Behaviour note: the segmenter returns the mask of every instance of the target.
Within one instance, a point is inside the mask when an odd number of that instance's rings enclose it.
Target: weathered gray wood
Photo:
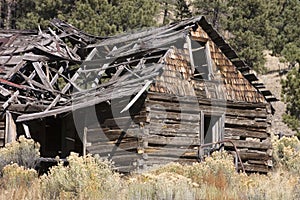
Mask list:
[[[60,67],[58,71],[54,76],[50,82],[51,85],[54,85],[57,81],[59,77],[59,74],[63,72],[64,71],[64,67]]]
[[[190,59],[190,63],[192,71],[193,74],[195,70],[194,60],[192,50],[191,40],[190,36],[186,36],[186,43],[189,54]]]
[[[227,117],[225,120],[225,124],[229,125],[230,124],[231,126],[235,126],[240,127],[245,126],[259,128],[267,128],[269,125],[267,123],[263,122],[257,122],[253,120],[234,119],[231,119]]]
[[[164,165],[171,162],[176,162],[184,164],[191,164],[195,162],[197,162],[197,158],[181,158],[177,157],[161,156],[153,155],[149,155],[148,155],[146,160],[145,158],[145,164],[150,167],[150,166],[157,165]]]
[[[87,140],[87,131],[88,131],[87,127],[84,127],[83,133],[83,137],[82,141],[83,145],[83,156],[86,156],[86,153],[88,144],[86,143],[88,143]]]
[[[45,111],[48,111],[49,110],[58,103],[61,97],[61,94],[58,94],[51,104],[49,105]],[[62,94],[65,94],[70,88],[72,84],[70,82],[66,84],[61,91]],[[79,68],[76,73],[75,73],[71,79],[72,83],[73,82],[79,77],[79,74],[82,69],[80,68]]]
[[[97,152],[100,154],[106,153],[110,153],[114,151],[120,151],[133,150],[137,148],[137,143],[136,139],[131,139],[131,141],[125,141],[125,139],[124,139],[119,143],[117,145],[117,140],[115,141],[101,142],[95,143],[91,143],[91,145],[87,147],[87,149],[89,152],[94,151],[92,152]]]
[[[4,130],[0,129],[0,140],[4,140],[5,136],[5,130],[3,129]]]
[[[200,130],[199,124],[172,124],[154,123],[153,122],[149,124],[148,128],[154,132],[159,133],[160,131],[165,132],[181,133],[198,134]]]
[[[2,108],[5,110],[12,102],[16,100],[19,94],[19,90],[17,90],[17,91],[13,93],[11,97],[3,104],[2,103]]]
[[[141,89],[135,96],[128,104],[124,109],[119,112],[122,113],[128,110],[138,99],[145,91],[150,85],[153,81],[151,80],[149,81],[147,81],[143,87]]]
[[[22,61],[20,62],[13,68],[4,76],[5,79],[9,79],[14,75],[16,75],[14,74],[18,71],[28,63],[26,61]]]
[[[237,147],[238,148],[242,148],[257,149],[266,150],[271,148],[271,143],[269,141],[261,142],[250,141],[242,140],[232,140],[232,141]],[[233,145],[231,143],[227,142],[225,142],[225,146],[228,147],[233,147]]]
[[[26,138],[31,138],[31,136],[28,125],[27,125],[23,123],[22,125],[26,136]]]
[[[179,148],[175,148],[157,147],[150,147],[149,145],[149,147],[145,149],[145,153],[149,156],[157,156],[158,161],[160,158],[158,157],[177,157],[175,158],[184,157],[189,157],[196,158],[198,154],[198,150],[197,149]]]
[[[263,165],[260,165],[254,164],[245,163],[243,164],[246,171],[247,172],[261,172],[266,173],[270,172],[271,168],[267,166]],[[239,164],[239,168],[241,171],[241,168]]]
[[[271,157],[266,151],[260,150],[252,150],[244,149],[240,149],[239,152],[239,154],[242,160],[262,160],[266,161],[270,159],[271,159]]]
[[[8,111],[7,110],[5,115],[6,117],[5,135],[5,142],[4,142],[5,144],[10,143],[16,140],[17,134],[16,129],[16,125],[13,118],[12,117],[11,113]]]
[[[262,132],[258,130],[257,131],[253,130],[249,130],[241,128],[227,128],[226,126],[225,130],[225,134],[227,137],[236,136],[246,137],[259,138],[264,139],[270,137],[270,134],[265,131]]]
[[[11,94],[9,90],[8,90],[2,86],[0,86],[0,94],[5,97],[6,97]]]
[[[4,140],[2,139],[0,139],[0,147],[4,147],[5,143],[4,145]]]
[[[144,139],[148,142],[149,145],[153,144],[158,145],[162,145],[179,146],[184,146],[188,147],[190,146],[199,145],[200,143],[200,141],[196,134],[196,136],[195,138],[181,137],[168,137],[156,135],[151,135]]]
[[[41,89],[53,92],[57,92],[57,93],[59,92],[52,89],[50,89],[46,87],[42,84],[41,84],[38,82],[29,77],[28,77],[22,73],[20,72],[17,73],[20,74],[29,85],[34,89],[37,89],[33,86],[35,86]]]
[[[123,66],[125,65],[120,65],[122,66],[119,66],[116,72],[112,77],[110,80],[110,81],[114,81],[117,80],[117,79],[123,71],[125,67]]]
[[[174,112],[167,111],[162,109],[163,110],[153,110],[153,109],[148,112],[147,113],[149,119],[147,119],[147,122],[154,119],[159,120],[171,120],[175,122],[175,121],[179,121],[179,122],[183,121],[196,122],[196,123],[200,121],[200,116],[198,113],[194,114],[190,114]]]
[[[47,77],[44,72],[43,72],[41,63],[37,62],[33,62],[32,65],[34,66],[35,70],[37,73],[44,86],[45,87],[51,90],[53,90],[53,88]]]

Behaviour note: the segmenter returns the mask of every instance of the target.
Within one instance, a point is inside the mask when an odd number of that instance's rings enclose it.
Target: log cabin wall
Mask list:
[[[197,97],[192,82],[192,69],[191,71],[189,56],[186,49],[178,49],[174,47],[167,52],[163,61],[164,65],[162,75],[156,78],[155,82],[150,88],[145,102],[145,106],[147,118],[144,129],[147,130],[148,135],[144,137],[144,144],[142,153],[144,161],[144,167],[167,163],[171,161],[189,163],[197,161],[198,155],[198,149],[197,147],[200,143],[200,114]]]
[[[271,109],[269,104],[257,90],[242,74],[224,54],[220,49],[208,36],[203,29],[199,26],[195,32],[191,32],[192,37],[194,40],[203,41],[205,38],[209,44],[210,54],[212,60],[215,67],[215,73],[220,74],[225,92],[226,106],[225,129],[225,133],[224,138],[232,140],[238,148],[246,170],[250,172],[268,172],[272,166],[270,133],[269,130],[270,125]],[[229,143],[225,143],[225,149],[229,150],[233,150],[233,146]],[[197,92],[197,84],[195,89]]]
[[[231,102],[227,102],[226,107],[225,130],[225,139],[229,139],[232,140],[239,150],[239,153],[244,164],[245,170],[248,172],[268,172],[272,166],[272,155],[271,136],[269,131],[270,123],[270,110],[267,104],[263,103],[240,102],[240,103]],[[233,146],[229,143],[225,143],[225,149],[230,151],[233,150]]]
[[[131,108],[128,112],[120,114],[120,112],[129,102],[130,98],[116,99],[111,102],[111,105],[104,103],[99,104],[95,107],[97,119],[90,118],[88,114],[86,117],[88,120],[85,125],[87,128],[87,152],[93,154],[97,154],[101,157],[111,159],[114,163],[117,170],[126,173],[138,169],[142,163],[142,155],[138,153],[139,148],[142,136],[144,134],[143,125],[146,120],[146,109],[142,106],[146,96],[142,96]]]

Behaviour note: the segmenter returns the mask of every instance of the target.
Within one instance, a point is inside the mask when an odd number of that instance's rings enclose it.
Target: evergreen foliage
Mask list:
[[[195,0],[194,2],[194,6],[196,10],[195,13],[197,15],[202,15],[206,16],[206,19],[211,23],[213,27],[219,31],[226,29],[226,21],[228,14],[228,4],[227,0]]]
[[[109,35],[137,28],[152,26],[156,25],[156,21],[155,18],[158,12],[158,3],[154,0],[116,0],[112,1],[104,0],[54,0],[14,0],[15,4],[8,4],[6,3],[2,5],[2,11],[4,10],[2,27],[22,29],[37,29],[37,27],[46,28],[49,24],[49,20],[56,18],[62,19],[83,30],[89,33],[97,35]],[[8,18],[7,9],[15,11]],[[8,2],[8,0],[3,2]]]
[[[300,128],[299,130],[300,124],[299,122],[300,118],[300,78],[299,65],[298,67],[294,67],[288,74],[286,79],[282,81],[282,97],[285,102],[287,106],[287,111],[283,118],[285,122],[286,123],[294,130],[298,132],[298,138],[300,135]]]
[[[184,0],[177,0],[176,3],[176,11],[175,9],[176,19],[178,20],[182,20],[188,18],[189,18],[193,15],[192,14],[190,10],[190,4],[189,4]]]

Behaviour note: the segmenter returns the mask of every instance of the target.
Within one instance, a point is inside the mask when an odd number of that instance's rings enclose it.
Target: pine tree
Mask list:
[[[184,19],[189,18],[193,15],[192,14],[190,10],[190,5],[185,1],[187,0],[177,0],[176,3],[176,8],[175,12],[176,20],[180,20],[180,21]]]
[[[50,0],[18,0],[20,1],[18,11],[20,13],[17,20],[17,28],[20,29],[35,29],[39,26],[42,28],[46,28],[49,24],[49,20],[56,17],[62,17],[66,11],[67,10],[73,5],[69,3],[66,3],[69,1],[59,0],[54,0],[56,1]],[[21,9],[23,8],[31,5],[33,7],[29,8],[28,8],[24,10]]]
[[[46,28],[49,24],[49,20],[56,18],[64,20],[89,33],[97,35],[108,35],[137,28],[156,25],[155,19],[158,8],[158,3],[153,0],[87,0],[55,0],[57,1],[49,0],[18,0],[20,5],[25,7],[24,4],[31,5],[31,9],[22,11],[20,6],[17,22],[17,29],[35,29],[39,26]]]
[[[219,31],[224,30],[226,27],[226,19],[228,15],[228,11],[229,9],[227,0],[195,0],[193,4],[196,10],[195,14],[200,15],[204,15],[207,19],[213,26],[213,27]]]
[[[261,0],[251,0],[245,1],[233,0],[228,1],[228,6],[230,14],[227,19],[227,30],[234,36],[230,41],[233,46],[237,49],[238,54],[243,58],[248,65],[259,72],[264,72],[265,70],[264,65],[265,61],[264,56],[262,51],[266,49],[264,40],[266,33],[265,33],[267,25],[266,17],[268,13],[268,5],[265,1]]]
[[[300,76],[299,65],[298,67],[294,67],[288,74],[286,79],[282,81],[282,97],[287,107],[286,113],[283,115],[283,119],[285,123],[287,123],[289,127],[298,132],[298,137],[300,137],[300,107]]]

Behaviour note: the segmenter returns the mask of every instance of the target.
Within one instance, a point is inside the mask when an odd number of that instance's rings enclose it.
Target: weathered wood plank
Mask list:
[[[147,122],[154,119],[159,120],[166,120],[166,119],[174,121],[189,121],[198,123],[200,120],[200,116],[197,112],[197,114],[190,114],[174,112],[170,112],[161,110],[150,110],[147,114],[149,118],[149,120],[147,117]]]
[[[266,151],[250,150],[244,149],[240,149],[239,152],[239,154],[242,160],[263,160],[265,161],[271,159],[271,157]]]
[[[0,139],[0,147],[4,147],[4,139]]]
[[[176,162],[186,164],[191,164],[195,162],[197,162],[197,158],[181,158],[179,157],[177,158],[165,156],[159,156],[153,155],[155,156],[149,155],[148,155],[146,160],[145,158],[145,164],[148,166],[159,165],[163,165],[167,164],[171,162]]]
[[[254,164],[244,163],[244,167],[246,172],[259,172],[266,173],[270,172],[271,169],[267,166],[263,165],[258,165]],[[241,166],[239,164],[239,170],[242,170]]]
[[[271,144],[270,141],[266,140],[265,142],[256,142],[252,141],[238,140],[232,140],[232,141],[238,148],[242,148],[257,149],[262,149],[266,150],[271,148]],[[227,142],[225,142],[225,147],[233,147],[233,145],[231,143]]]
[[[172,148],[154,147],[149,147],[145,149],[144,153],[145,153],[149,156],[166,157],[177,157],[175,158],[183,157],[188,158],[186,157],[196,158],[198,155],[198,150],[196,149],[191,149],[185,148],[187,149],[176,148]]]
[[[49,105],[45,111],[48,111],[49,110],[58,103],[61,97],[61,94],[58,94],[51,104]],[[64,94],[69,90],[72,85],[69,81],[63,88],[61,91],[62,94]],[[70,81],[73,82],[79,77],[79,74],[82,69],[80,67],[77,71],[72,77]]]
[[[267,128],[269,126],[268,123],[262,122],[257,122],[253,120],[234,119],[231,119],[226,117],[225,120],[225,124],[235,126],[243,126],[248,127],[263,128]]]
[[[149,129],[154,132],[159,133],[160,131],[164,132],[168,132],[177,133],[177,132],[182,133],[187,133],[194,134],[192,133],[198,134],[200,130],[200,129],[199,125],[193,124],[172,124],[156,123],[152,122],[146,127]]]
[[[120,130],[114,129],[116,130],[102,130],[100,127],[98,131],[97,129],[92,130],[88,129],[87,140],[92,143],[105,142],[103,143],[110,141],[114,141],[120,138],[121,135],[125,133],[124,131],[119,129]],[[135,138],[136,140],[136,136],[128,133],[129,132],[131,131],[127,130],[125,135],[121,137],[124,137],[124,139],[131,139]]]
[[[89,152],[98,153],[96,154],[112,153],[116,151],[128,151],[132,150],[137,149],[137,141],[126,141],[126,142],[122,140],[120,144],[118,144],[117,146],[116,141],[106,142],[107,143],[102,142],[98,143],[92,143],[91,146],[87,147],[87,149]]]
[[[26,61],[22,61],[20,62],[4,76],[5,79],[9,79],[18,71],[24,66],[25,66],[27,62]]]
[[[252,130],[249,130],[240,128],[229,128],[225,127],[225,136],[228,137],[235,136],[246,137],[259,138],[264,139],[270,137],[270,133],[269,135],[265,130],[264,132]]]
[[[150,135],[149,137],[145,138],[149,145],[162,145],[179,146],[187,146],[199,145],[200,143],[200,139],[195,137],[196,138],[178,137],[169,137],[154,135]]]
[[[182,132],[178,132],[162,131],[161,130],[159,131],[151,130],[150,128],[149,134],[152,135],[157,135],[169,137],[190,137],[194,138],[195,137],[199,137],[199,133]]]
[[[164,111],[175,112],[179,112],[177,113],[183,112],[187,114],[196,114],[201,112],[199,111],[204,111],[208,113],[212,113],[215,112],[217,116],[218,114],[220,115],[225,112],[226,109],[222,107],[218,107],[218,104],[214,105],[214,107],[199,105],[198,103],[194,103],[188,104],[180,102],[181,103],[173,103],[169,102],[157,101],[147,100],[145,103],[146,110],[150,112],[150,111],[155,110]]]
[[[124,165],[120,166],[115,166],[114,168],[115,170],[120,172],[123,173],[129,173],[134,171],[135,169],[136,171],[136,167],[132,165],[131,166],[131,162],[129,165],[125,166]]]
[[[5,131],[4,130],[0,130],[0,140],[3,139],[4,139],[5,135]]]
[[[198,103],[202,105],[211,105],[211,104],[220,106],[221,107],[232,108],[247,109],[256,109],[261,108],[259,109],[265,110],[266,109],[267,103],[263,103],[259,102],[258,103],[240,102],[228,101],[220,100],[216,100],[208,99],[198,98]],[[179,102],[178,98],[177,96],[163,93],[153,92],[148,92],[147,96],[150,100],[154,100],[170,102]],[[183,103],[191,103],[191,98],[192,99],[196,98],[195,97],[191,97],[187,96],[188,97],[180,97],[180,102]],[[193,104],[194,102],[194,101],[192,102]]]
[[[32,64],[34,67],[34,68],[38,75],[44,86],[45,87],[51,90],[53,90],[53,88],[47,77],[44,72],[43,72],[41,63],[37,62],[33,62]]]

